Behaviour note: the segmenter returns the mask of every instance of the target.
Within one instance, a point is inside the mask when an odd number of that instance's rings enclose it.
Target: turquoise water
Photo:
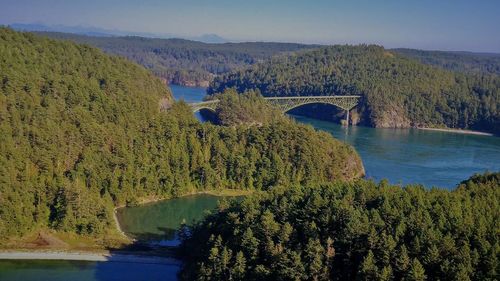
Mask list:
[[[318,129],[327,131],[337,138],[354,146],[361,157],[366,171],[367,177],[376,180],[386,179],[395,184],[422,184],[428,187],[436,186],[451,189],[463,180],[468,178],[475,173],[500,170],[500,138],[494,137],[412,129],[387,129],[363,127],[356,127],[342,128],[339,124],[298,116],[293,116],[297,121],[311,125]]]
[[[140,281],[153,281],[160,280],[164,281],[177,280],[177,273],[180,269],[178,264],[153,264],[118,262],[114,261],[102,262],[74,261],[30,260],[0,260],[0,281],[36,281],[40,280],[55,281]],[[180,243],[176,235],[176,231],[182,223],[190,224],[199,220],[209,211],[214,209],[222,197],[202,194],[173,199],[134,207],[120,208],[117,213],[120,224],[123,231],[144,243],[146,242],[158,246],[175,246]]]
[[[475,173],[500,170],[500,138],[496,137],[460,134],[447,132],[427,131],[412,129],[387,129],[363,127],[351,127],[347,130],[335,123],[298,116],[293,116],[297,121],[311,125],[318,129],[327,131],[337,138],[354,146],[362,158],[368,178],[376,180],[387,179],[394,184],[422,184],[428,187],[436,186],[450,189]],[[195,101],[201,101],[205,94],[205,89],[176,86],[172,88],[175,98],[182,97],[187,100]]]
[[[216,208],[218,202],[222,197],[215,196],[204,194],[187,196],[134,207],[122,208],[118,209],[117,216],[122,230],[130,236],[141,241],[149,241],[151,244],[163,246],[175,246],[179,244],[176,234],[176,230],[180,227],[182,223],[189,225],[201,219],[207,212]]]

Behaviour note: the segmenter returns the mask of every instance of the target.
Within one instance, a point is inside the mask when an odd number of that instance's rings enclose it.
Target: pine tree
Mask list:
[[[242,252],[240,251],[236,254],[234,264],[231,268],[231,275],[234,280],[243,280],[245,279],[246,269],[246,260]]]
[[[398,276],[405,276],[411,265],[411,261],[408,255],[407,249],[405,245],[402,245],[400,248],[396,257],[395,266]]]
[[[408,279],[412,281],[424,281],[426,278],[425,271],[423,267],[416,257],[412,263],[411,268],[408,275]]]
[[[362,280],[378,280],[378,269],[375,263],[375,258],[372,251],[370,250],[369,249],[368,253],[362,263],[361,266],[359,273],[359,278]]]

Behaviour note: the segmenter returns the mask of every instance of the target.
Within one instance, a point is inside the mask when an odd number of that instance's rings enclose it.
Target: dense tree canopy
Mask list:
[[[208,91],[210,93],[220,92],[227,88],[236,88],[239,93],[248,90],[258,90],[265,96],[336,95],[356,94],[364,96],[361,103],[356,109],[359,113],[361,123],[377,127],[444,126],[455,128],[470,128],[500,133],[500,77],[495,75],[472,75],[448,71],[423,64],[377,46],[333,46],[276,57],[266,62],[257,64],[249,68],[229,73],[215,79]]]
[[[258,91],[249,91],[239,94],[233,89],[227,89],[221,94],[214,95],[213,98],[219,100],[216,110],[216,122],[227,126],[231,126],[243,124],[250,125],[260,125],[277,121],[285,122],[290,120],[277,109],[264,100]]]
[[[353,148],[309,127],[294,123],[282,116],[270,119],[258,126],[243,125],[227,127],[197,122],[186,103],[174,103],[168,89],[147,70],[120,57],[104,55],[99,49],[39,37],[2,28],[0,32],[0,239],[22,235],[32,230],[46,227],[58,230],[98,236],[103,235],[114,225],[112,207],[132,202],[144,197],[167,198],[198,191],[228,188],[265,190],[272,185],[299,183],[303,184],[338,179],[355,179],[363,175],[362,163]]]
[[[378,184],[370,181],[361,180],[354,183],[334,183],[309,185],[302,187],[288,188],[276,187],[269,192],[251,195],[241,202],[236,201],[220,204],[218,211],[193,227],[190,232],[184,232],[181,253],[186,260],[180,277],[186,280],[497,280],[498,276],[500,252],[500,173],[475,176],[462,183],[453,191],[438,189],[427,190],[421,186],[392,186],[383,181]]]
[[[252,42],[213,44],[181,39],[159,39],[130,36],[126,37],[96,37],[63,33],[40,32],[39,34],[60,39],[68,39],[80,43],[85,43],[100,48],[106,52],[123,56],[144,66],[158,76],[165,79],[170,83],[192,86],[207,86],[214,76],[247,66],[269,58],[274,55],[303,49],[317,47],[313,45],[296,44],[292,43]]]
[[[429,51],[410,49],[393,49],[393,51],[408,57],[414,58],[423,63],[444,68],[449,70],[470,73],[480,73],[500,75],[500,54],[478,53],[443,51]]]

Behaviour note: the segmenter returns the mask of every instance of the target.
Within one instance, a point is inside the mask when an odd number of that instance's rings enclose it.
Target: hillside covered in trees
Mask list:
[[[275,57],[263,63],[259,63],[246,69],[229,73],[216,78],[208,90],[209,94],[220,92],[227,88],[234,88],[239,92],[247,90],[258,90],[265,96],[332,95],[362,95],[361,104],[355,109],[353,121],[366,125],[377,127],[416,127],[423,126],[474,129],[500,133],[500,77],[496,75],[478,74],[474,75],[448,71],[421,63],[380,47],[372,45],[344,46],[327,47]],[[302,110],[301,114],[317,117],[317,112],[331,111],[331,107],[323,106],[315,110]]]
[[[478,53],[443,51],[431,51],[411,49],[402,49],[394,49],[390,50],[397,53],[417,60],[423,63],[439,67],[453,71],[468,73],[479,73],[500,75],[500,54]]]
[[[251,195],[241,202],[234,201],[220,205],[218,210],[193,227],[191,231],[183,234],[181,253],[186,259],[181,275],[184,280],[416,280],[497,280],[500,263],[499,229],[500,225],[500,173],[474,176],[461,184],[453,191],[438,189],[427,190],[422,186],[392,186],[383,181],[377,184],[370,181],[361,180],[354,183],[331,183],[292,188],[275,188],[270,192]]]
[[[212,79],[217,75],[248,66],[267,59],[274,55],[315,47],[314,45],[309,45],[290,43],[256,42],[212,44],[182,39],[159,39],[130,36],[124,37],[96,37],[64,33],[38,32],[38,34],[58,39],[67,39],[75,42],[88,44],[99,48],[108,53],[123,56],[149,69],[156,75],[169,83],[190,86],[198,86],[207,87]]]
[[[279,114],[256,127],[245,124],[228,127],[197,122],[187,104],[174,102],[168,89],[146,69],[117,56],[110,56],[95,48],[45,38],[1,28],[0,33],[0,241],[24,235],[40,229],[49,229],[94,237],[104,237],[114,232],[113,207],[136,202],[142,198],[168,198],[198,191],[224,189],[268,190],[271,186],[314,183],[318,181],[352,180],[363,176],[362,163],[353,148],[336,140],[328,134],[317,132],[311,127],[299,125]],[[255,95],[245,94],[237,101],[246,108]]]

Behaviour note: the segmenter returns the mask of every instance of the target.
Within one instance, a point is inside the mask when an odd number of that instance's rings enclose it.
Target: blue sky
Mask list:
[[[306,0],[302,1],[288,0],[217,0],[207,1],[183,0],[177,1],[159,0],[0,0],[0,24],[23,23],[40,23],[52,25],[88,26],[137,32],[170,33],[180,36],[196,36],[209,33],[214,33],[228,39],[238,41],[280,41],[329,44],[344,43],[356,44],[361,43],[375,43],[390,47],[406,47],[426,49],[455,50],[463,50],[500,53],[500,1],[494,0],[418,0],[385,0],[376,1],[360,0],[342,1]]]

